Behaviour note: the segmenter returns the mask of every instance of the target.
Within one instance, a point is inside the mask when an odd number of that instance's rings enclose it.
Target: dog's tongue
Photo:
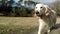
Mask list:
[[[38,19],[40,19],[40,17],[38,16],[35,17]]]

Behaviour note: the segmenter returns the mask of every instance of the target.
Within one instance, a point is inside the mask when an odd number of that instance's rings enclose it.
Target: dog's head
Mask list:
[[[49,9],[47,5],[41,4],[36,4],[35,9],[35,15],[39,17],[43,17],[41,16],[44,15],[48,16],[49,14],[48,9]]]

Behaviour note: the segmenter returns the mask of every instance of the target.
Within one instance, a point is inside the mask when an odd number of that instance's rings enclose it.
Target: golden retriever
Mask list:
[[[50,8],[49,7],[49,6],[42,4],[36,4],[35,9],[35,15],[38,19],[39,21],[39,25],[38,34],[45,34],[45,32],[49,33],[50,32],[50,28],[53,27],[56,23],[56,12]]]

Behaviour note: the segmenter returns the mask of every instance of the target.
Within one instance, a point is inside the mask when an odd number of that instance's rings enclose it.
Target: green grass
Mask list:
[[[26,34],[36,29],[37,29],[38,23],[38,21],[33,17],[0,17],[0,34]]]

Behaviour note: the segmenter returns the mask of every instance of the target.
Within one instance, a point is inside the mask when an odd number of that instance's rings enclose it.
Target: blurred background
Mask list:
[[[33,15],[34,8],[37,3],[44,3],[45,4],[50,6],[48,7],[50,7],[56,11],[58,16],[59,14],[60,16],[60,0],[0,0],[0,16],[4,16],[15,17],[32,17]]]

